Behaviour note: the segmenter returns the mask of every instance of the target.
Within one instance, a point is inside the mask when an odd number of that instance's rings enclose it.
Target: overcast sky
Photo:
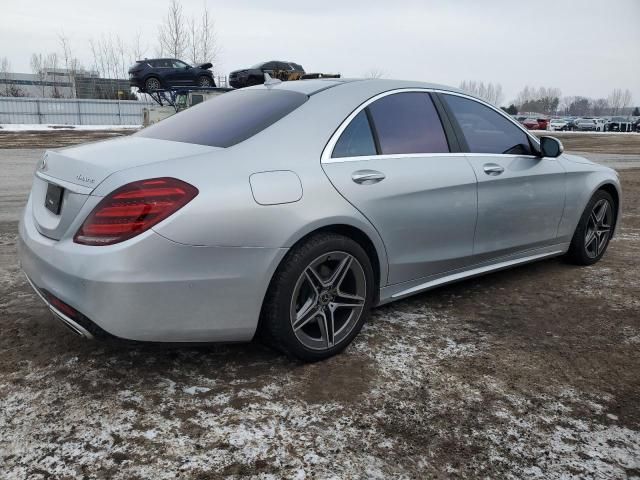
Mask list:
[[[513,99],[524,85],[559,87],[564,95],[581,95],[605,98],[614,87],[628,88],[632,91],[635,105],[640,104],[640,0],[370,0],[364,1],[324,0],[311,6],[305,0],[236,0],[232,1],[202,0],[182,0],[186,15],[196,15],[206,2],[216,21],[218,40],[222,48],[215,72],[221,74],[265,60],[280,59],[301,63],[307,71],[339,72],[344,76],[363,76],[372,69],[382,70],[387,78],[414,79],[458,86],[463,79],[502,83],[506,101]],[[92,1],[86,0],[2,0],[0,23],[0,56],[9,57],[13,71],[28,72],[30,54],[59,51],[58,34],[62,31],[70,40],[74,53],[86,67],[92,65],[88,39],[115,33],[130,43],[138,31],[142,34],[150,57],[155,53],[158,26],[164,17],[169,0]]]

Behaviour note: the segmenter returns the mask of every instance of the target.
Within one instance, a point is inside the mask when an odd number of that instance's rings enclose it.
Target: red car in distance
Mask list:
[[[548,128],[549,120],[544,118],[536,118],[528,117],[520,122],[529,130],[547,130]]]

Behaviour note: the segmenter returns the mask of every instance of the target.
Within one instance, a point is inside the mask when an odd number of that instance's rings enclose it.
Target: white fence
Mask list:
[[[0,97],[0,124],[57,124],[80,125],[141,125],[143,118],[143,108],[154,105],[154,103],[146,101],[129,101],[86,99],[29,98],[19,97]]]

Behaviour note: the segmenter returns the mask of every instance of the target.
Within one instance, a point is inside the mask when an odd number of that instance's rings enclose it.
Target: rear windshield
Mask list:
[[[243,90],[222,94],[146,128],[133,135],[143,137],[219,147],[229,147],[244,141],[275,123],[300,106],[308,99],[307,95],[287,90]]]

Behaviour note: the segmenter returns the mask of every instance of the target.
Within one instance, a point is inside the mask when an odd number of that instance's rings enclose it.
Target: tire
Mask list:
[[[209,77],[205,76],[202,76],[198,78],[198,86],[201,87],[211,87],[212,85],[212,81]]]
[[[147,92],[151,92],[162,88],[162,86],[160,80],[156,77],[149,77],[145,82],[145,89]]]
[[[579,265],[592,265],[599,261],[606,251],[616,223],[616,205],[611,195],[603,190],[598,190],[589,201],[582,215],[574,233],[566,258],[572,263]]]
[[[291,357],[307,362],[319,361],[335,355],[348,346],[358,333],[369,316],[374,294],[374,274],[370,259],[365,251],[359,244],[347,237],[332,233],[321,233],[311,237],[290,251],[276,271],[269,287],[261,313],[259,335],[264,342]],[[337,280],[330,285],[328,281],[333,277]]]

